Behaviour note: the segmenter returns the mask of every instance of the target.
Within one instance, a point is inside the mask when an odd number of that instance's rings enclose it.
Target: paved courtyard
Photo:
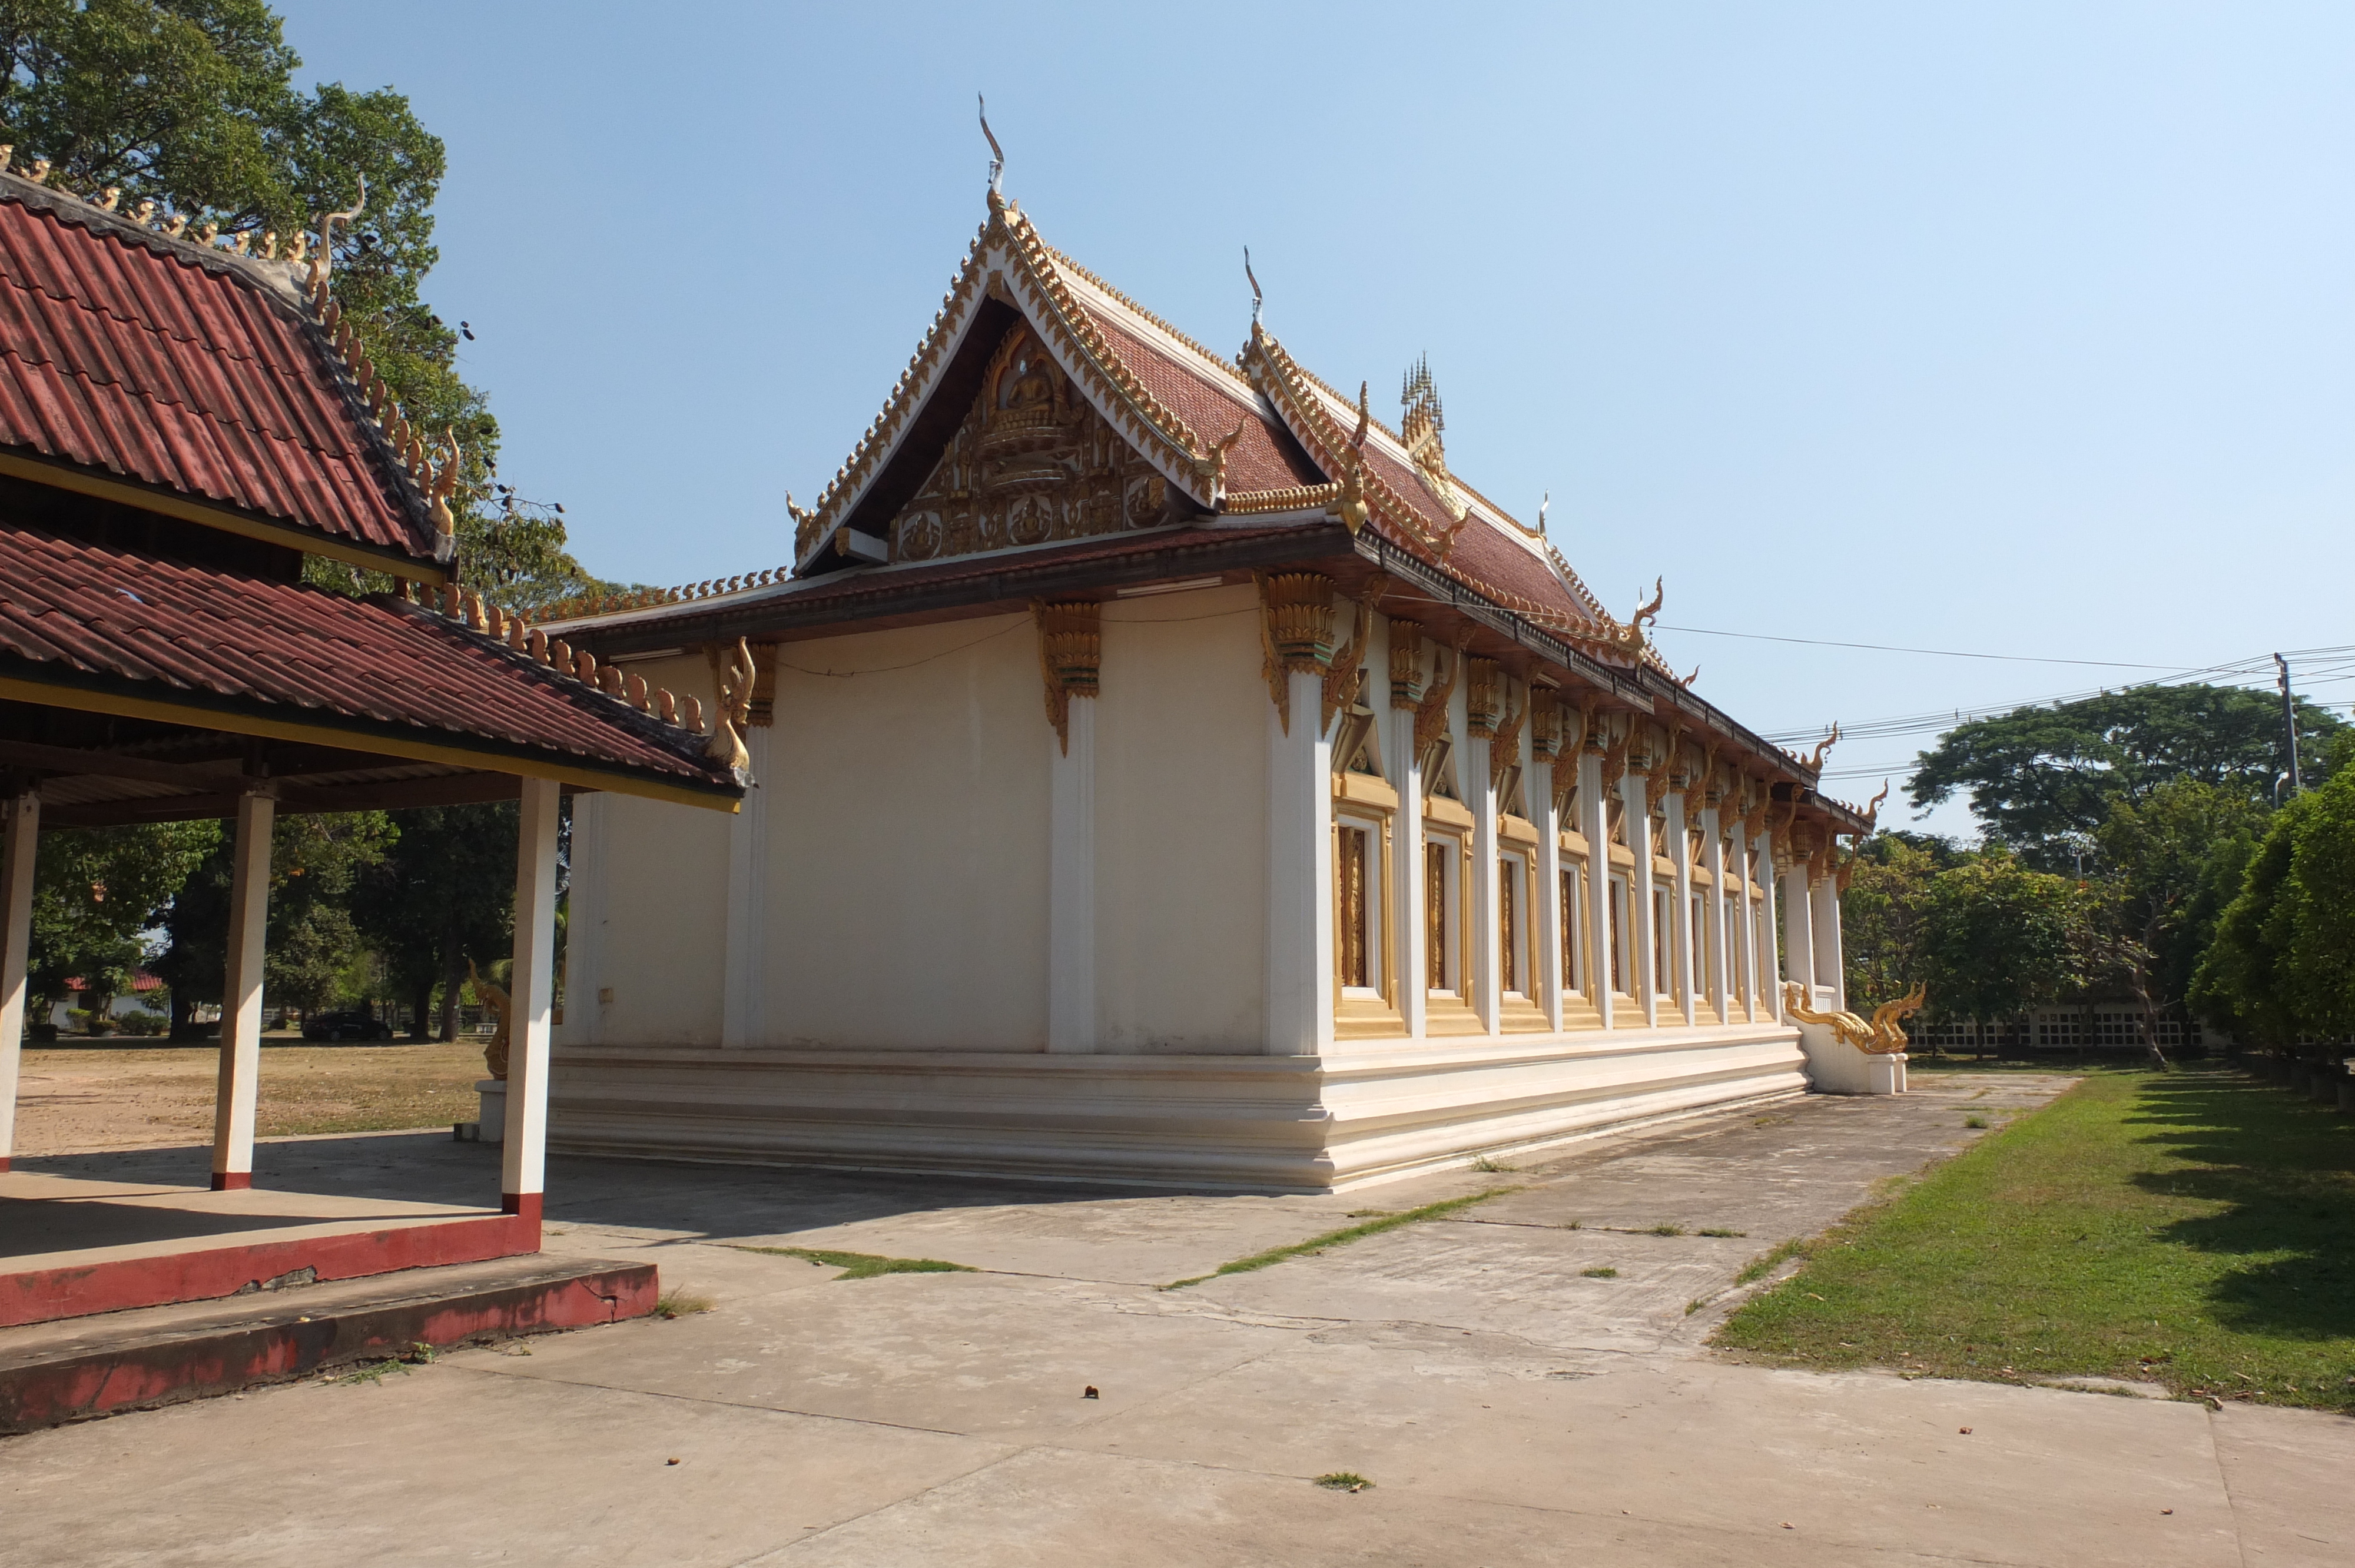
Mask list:
[[[710,1298],[713,1310],[456,1353],[374,1383],[313,1382],[0,1441],[0,1562],[54,1564],[1687,1564],[1700,1563],[2343,1564],[2355,1561],[2355,1424],[2329,1415],[1869,1373],[1824,1375],[1739,1365],[1704,1349],[1743,1264],[1784,1238],[1818,1231],[1890,1179],[1966,1145],[1965,1113],[2037,1106],[2064,1081],[2033,1075],[1923,1075],[1902,1100],[1808,1098],[1561,1149],[1510,1172],[1455,1172],[1325,1199],[1165,1195],[964,1181],[552,1160],[549,1249],[658,1263],[666,1284]],[[496,1150],[400,1134],[265,1144],[257,1184],[470,1202],[496,1189]],[[1384,1212],[1502,1185],[1509,1195],[1337,1249],[1169,1292],[1157,1287]],[[955,1261],[975,1272],[862,1278],[741,1246],[789,1245]],[[186,1149],[25,1162],[62,1173],[186,1179],[205,1154]],[[1374,1483],[1358,1493],[1318,1489],[1312,1478],[1346,1470]]]

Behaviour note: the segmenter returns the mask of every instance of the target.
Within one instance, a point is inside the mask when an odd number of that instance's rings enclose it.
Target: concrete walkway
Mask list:
[[[1604,1564],[1786,1563],[2343,1564],[2355,1560],[2355,1424],[2325,1415],[1868,1374],[1819,1375],[1736,1365],[1703,1350],[1743,1264],[1784,1237],[1817,1231],[1890,1178],[1963,1146],[1965,1112],[2039,1105],[2063,1083],[2050,1076],[1922,1074],[1902,1100],[1809,1099],[1579,1146],[1511,1173],[1460,1172],[1327,1198],[1165,1196],[893,1178],[555,1161],[550,1250],[657,1262],[666,1284],[710,1298],[713,1311],[464,1352],[373,1384],[307,1383],[0,1441],[0,1561],[52,1563],[957,1564]],[[496,1150],[409,1136],[267,1144],[260,1182],[463,1202],[496,1179]],[[1172,1292],[1156,1287],[1352,1221],[1501,1184],[1512,1194],[1341,1248]],[[725,1243],[946,1258],[978,1271],[838,1280],[835,1270]],[[27,1163],[64,1173],[170,1181],[199,1150]],[[1375,1483],[1354,1494],[1310,1484],[1338,1470]]]

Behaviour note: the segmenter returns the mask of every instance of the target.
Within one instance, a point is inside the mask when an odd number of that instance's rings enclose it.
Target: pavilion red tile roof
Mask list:
[[[14,450],[218,505],[377,551],[432,560],[438,537],[425,502],[371,420],[288,275],[293,269],[168,238],[71,196],[0,175],[0,452]]]
[[[38,532],[0,530],[0,692],[12,683],[144,700],[209,714],[241,714],[343,732],[356,747],[400,741],[483,755],[485,768],[502,771],[500,760],[528,759],[579,774],[630,777],[732,799],[741,790],[726,768],[703,755],[704,737],[636,709],[435,612],[390,595],[356,599],[304,585],[273,582],[108,550]]]

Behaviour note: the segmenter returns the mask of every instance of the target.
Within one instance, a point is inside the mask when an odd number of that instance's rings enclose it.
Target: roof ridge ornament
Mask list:
[[[1004,206],[1002,192],[1002,177],[1006,161],[1002,147],[991,129],[986,119],[986,96],[976,92],[980,127],[992,150],[988,176],[988,198],[994,211]]]
[[[1252,327],[1255,334],[1261,331],[1263,300],[1263,295],[1252,267],[1248,245],[1243,247],[1244,270],[1251,287],[1252,298]]]
[[[332,267],[333,226],[339,221],[348,226],[366,209],[366,181],[364,175],[358,175],[358,199],[349,211],[325,213],[318,219],[319,249],[311,259],[311,267],[307,281],[308,290],[315,299],[325,288]]]

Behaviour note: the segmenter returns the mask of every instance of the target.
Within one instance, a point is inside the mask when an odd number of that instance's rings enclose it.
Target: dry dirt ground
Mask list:
[[[96,1041],[69,1046],[27,1049],[23,1056],[16,1152],[22,1157],[187,1144],[210,1138],[218,1053],[214,1044],[168,1046],[144,1042]],[[263,1137],[441,1127],[475,1118],[478,1105],[472,1086],[484,1075],[481,1046],[475,1044],[309,1045],[293,1036],[264,1037],[257,1132]]]

